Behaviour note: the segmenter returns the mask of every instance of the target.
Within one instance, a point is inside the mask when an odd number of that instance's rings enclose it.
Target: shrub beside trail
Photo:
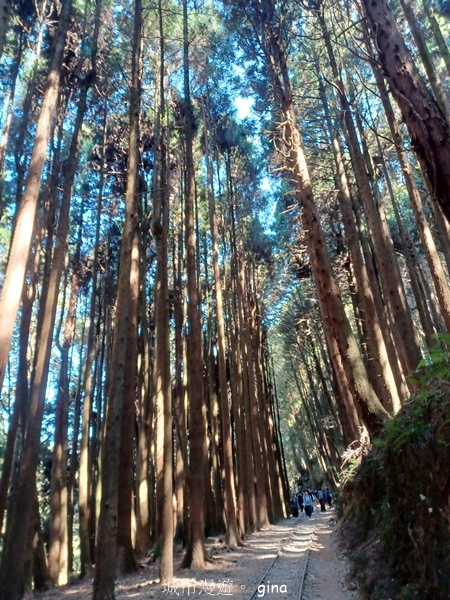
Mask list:
[[[366,597],[375,600],[401,599],[442,600],[450,598],[450,381],[434,379],[418,394],[413,397],[387,425],[381,437],[349,453],[345,471],[341,506],[347,541],[360,587]]]

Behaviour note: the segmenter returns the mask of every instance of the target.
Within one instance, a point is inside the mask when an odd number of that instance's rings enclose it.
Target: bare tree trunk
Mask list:
[[[73,260],[73,270],[71,286],[71,292],[62,345],[57,342],[61,353],[61,360],[55,422],[55,441],[53,453],[50,498],[50,531],[48,564],[52,584],[65,585],[68,580],[68,496],[67,473],[69,386],[69,354],[72,343],[75,328],[76,308],[81,276],[81,265],[80,261],[82,221],[79,227],[77,246]]]
[[[240,423],[242,450],[245,458],[242,462],[245,473],[243,480],[245,486],[243,492],[245,500],[246,531],[254,531],[258,526],[257,499],[255,485],[255,477],[254,454],[250,416],[251,412],[250,408],[248,366],[246,360],[245,343],[242,333],[245,326],[242,307],[243,299],[241,295],[241,287],[239,281],[239,255],[236,230],[232,191],[230,153],[228,153],[226,166],[227,170],[227,179],[229,207],[230,231],[230,244],[233,305],[234,327],[234,340],[231,345],[234,351],[234,357],[237,381],[236,392],[236,409],[238,413],[235,417],[235,422]]]
[[[173,257],[173,281],[174,297],[173,301],[175,348],[175,372],[174,405],[176,436],[176,471],[175,480],[177,507],[176,539],[186,541],[187,525],[185,518],[187,501],[186,494],[186,475],[188,462],[187,443],[186,411],[184,401],[185,394],[182,369],[184,350],[184,338],[183,334],[184,320],[182,289],[182,267],[183,263],[182,256],[182,231],[174,232]],[[180,221],[180,231],[183,225]]]
[[[0,219],[4,212],[4,204],[2,199],[3,195],[3,189],[5,177],[5,164],[6,152],[11,126],[16,88],[19,70],[21,64],[24,45],[24,40],[23,29],[21,29],[19,40],[19,45],[17,49],[17,53],[13,67],[11,76],[12,82],[9,99],[7,113],[0,146]],[[1,5],[0,7],[0,16],[1,14]]]
[[[155,401],[158,408],[157,425],[158,430],[157,451],[161,456],[161,461],[157,460],[157,508],[160,521],[159,526],[158,541],[161,545],[160,578],[162,583],[170,583],[173,578],[173,540],[174,534],[173,519],[173,438],[172,399],[170,364],[170,313],[167,264],[168,260],[169,198],[167,164],[166,113],[164,88],[165,48],[162,7],[161,0],[158,1],[160,45],[159,103],[158,124],[157,128],[154,179],[154,197],[152,227],[157,246],[157,268],[155,298],[155,356],[153,367]]]
[[[209,222],[210,223],[216,311],[217,335],[218,364],[221,428],[223,453],[224,475],[223,479],[227,534],[227,542],[232,546],[239,546],[241,541],[238,529],[236,514],[236,496],[231,433],[226,370],[225,328],[221,277],[218,254],[218,230],[213,183],[213,173],[208,132],[208,127],[205,126],[205,139],[208,188]],[[207,106],[202,105],[205,124],[207,126]]]
[[[330,344],[337,344],[338,353],[331,354],[335,360],[342,361],[342,365],[349,382],[354,400],[357,404],[364,422],[370,434],[374,436],[379,430],[388,416],[368,380],[367,373],[356,341],[345,313],[340,294],[331,266],[312,191],[311,182],[302,145],[301,137],[297,125],[291,87],[286,60],[285,52],[280,39],[268,22],[264,28],[264,41],[266,49],[268,65],[272,72],[276,97],[279,107],[283,130],[279,133],[286,148],[287,160],[290,176],[294,182],[296,200],[302,211],[302,222],[304,230],[308,232],[308,249],[326,336]]]
[[[376,207],[365,160],[359,142],[350,106],[337,64],[323,13],[323,7],[319,4],[318,11],[318,17],[323,34],[336,85],[339,91],[339,98],[343,114],[343,118],[348,136],[351,157],[356,179],[368,225],[376,251],[376,259],[378,267],[378,271],[385,301],[390,311],[394,336],[403,367],[408,374],[417,367],[421,357],[418,340],[395,255],[392,240],[385,221],[383,208]]]
[[[258,422],[258,403],[256,395],[256,387],[251,336],[250,329],[251,325],[248,310],[248,296],[246,292],[245,267],[242,244],[242,240],[238,240],[239,263],[238,284],[238,299],[241,299],[241,307],[243,318],[242,326],[243,336],[243,361],[247,368],[248,389],[249,403],[249,420],[254,459],[257,513],[257,524],[258,530],[269,526],[268,505],[268,499],[266,495],[265,482],[266,474],[263,468],[262,455],[262,442]]]
[[[79,469],[79,482],[78,499],[81,577],[89,576],[93,574],[91,551],[90,526],[91,519],[90,500],[90,492],[92,488],[91,467],[92,463],[89,448],[89,432],[91,424],[91,418],[92,398],[94,386],[93,367],[97,349],[96,334],[96,311],[98,288],[98,272],[101,208],[103,200],[103,192],[105,176],[104,156],[105,152],[107,115],[105,110],[103,128],[102,161],[98,190],[96,216],[96,224],[92,278],[92,286],[89,311],[89,325],[83,385],[83,403],[81,433]]]
[[[279,402],[276,385],[272,358],[268,353],[266,348],[265,354],[266,374],[268,378],[266,383],[268,391],[269,402],[266,407],[269,417],[270,426],[272,431],[272,436],[273,444],[277,466],[278,478],[278,482],[280,490],[280,499],[283,504],[282,510],[285,517],[289,514],[290,502],[288,479],[285,456],[280,427],[279,408]]]
[[[236,472],[237,484],[237,520],[241,537],[254,528],[254,507],[255,503],[254,496],[247,493],[248,487],[248,475],[247,462],[250,458],[246,451],[246,441],[245,422],[242,404],[242,369],[240,364],[239,345],[237,333],[234,282],[233,289],[230,294],[232,298],[229,303],[228,313],[229,317],[228,331],[230,336],[228,363],[230,373],[229,377],[233,418],[236,443],[235,449],[237,462]]]
[[[135,282],[139,276],[138,253],[135,246],[138,224],[138,204],[137,200],[139,169],[139,123],[140,101],[140,63],[142,10],[140,0],[135,0],[134,9],[134,27],[132,45],[132,62],[129,137],[125,207],[125,219],[122,240],[113,345],[111,356],[106,416],[102,450],[101,505],[98,525],[96,551],[96,567],[93,592],[93,600],[110,600],[114,598],[114,591],[118,543],[118,513],[121,413],[124,401],[125,370],[136,369],[136,364],[130,365],[127,359],[128,343],[129,339],[128,330],[136,326],[137,306],[137,298]]]
[[[25,429],[29,398],[28,375],[28,347],[33,305],[35,298],[39,271],[40,253],[40,241],[38,241],[34,256],[30,256],[31,270],[29,285],[25,281],[22,296],[21,318],[19,332],[19,361],[16,388],[16,394],[12,414],[10,419],[4,453],[0,489],[0,532],[3,531],[3,526],[8,494],[14,462],[14,450],[17,443],[17,437],[20,422],[23,432]]]
[[[148,266],[146,257],[145,246],[143,241],[141,252],[140,276],[141,282],[140,317],[140,332],[138,366],[137,436],[136,463],[136,550],[141,554],[146,554],[151,544],[150,501],[150,478],[149,467],[151,452],[151,417],[150,413],[151,391],[150,340],[148,328],[146,289],[146,275]]]
[[[190,443],[189,468],[189,500],[190,510],[188,547],[183,562],[183,567],[204,568],[206,555],[204,525],[204,484],[203,477],[205,457],[205,433],[206,411],[204,397],[201,316],[201,297],[197,282],[197,248],[195,236],[195,189],[193,151],[194,126],[189,77],[189,52],[187,0],[183,0],[184,80],[184,100],[185,120],[184,124],[185,142],[186,191],[185,208],[185,236],[188,302],[187,363],[189,403],[189,421]]]
[[[68,539],[68,573],[74,573],[74,517],[75,495],[75,488],[76,476],[79,464],[77,451],[79,439],[81,408],[81,393],[82,371],[79,371],[76,391],[74,395],[74,405],[73,428],[70,455],[70,461],[68,467],[68,481],[67,485],[68,489],[68,531],[67,535]],[[82,363],[84,359],[85,337],[85,331],[86,311],[83,316],[83,324],[79,354],[79,363]]]
[[[250,290],[251,298],[251,310],[249,315],[250,321],[249,323],[252,334],[252,343],[254,359],[255,374],[257,393],[260,436],[263,453],[263,464],[267,466],[265,470],[266,495],[268,500],[268,513],[270,522],[273,523],[282,518],[282,507],[281,498],[279,494],[278,479],[271,432],[269,415],[268,411],[269,403],[264,383],[263,342],[256,293],[255,265],[251,264],[253,285]]]
[[[402,143],[400,132],[387,93],[382,76],[375,64],[374,71],[387,119],[401,166],[403,175],[413,210],[417,226],[430,270],[447,329],[450,331],[450,289],[437,250],[434,239],[424,212],[423,202],[414,179],[408,159]],[[388,184],[390,188],[391,197],[393,197],[393,191],[388,178],[387,169],[382,155],[380,141],[377,135],[380,155],[383,159],[383,167]]]
[[[418,22],[413,10],[410,0],[399,0],[405,14],[410,30],[412,34],[434,95],[439,106],[449,125],[450,125],[450,102],[433,62],[429,52]]]
[[[339,197],[341,209],[343,216],[346,239],[350,250],[358,290],[362,303],[363,312],[368,331],[368,344],[374,348],[372,357],[380,366],[383,377],[383,385],[386,389],[390,404],[385,403],[385,408],[389,411],[398,411],[403,400],[407,397],[408,392],[405,380],[401,380],[398,367],[396,367],[397,356],[389,335],[387,341],[382,333],[388,330],[384,312],[380,315],[377,311],[373,292],[366,265],[361,252],[357,227],[352,208],[352,200],[337,136],[331,121],[324,87],[320,79],[319,83],[322,100],[330,134],[340,192]]]
[[[66,36],[72,5],[71,0],[64,0],[61,10],[46,87],[37,126],[34,145],[29,167],[26,188],[20,203],[16,217],[14,235],[11,243],[10,252],[3,285],[0,303],[0,389],[2,388],[12,335],[19,306],[34,226],[40,186],[40,181],[46,155],[50,131],[50,125],[57,102],[61,70]],[[9,576],[9,585],[11,590],[14,583]]]
[[[444,61],[445,65],[446,65],[447,75],[450,76],[450,53],[448,47],[441,30],[438,22],[435,16],[434,11],[431,5],[430,0],[421,0],[424,7],[424,10],[430,24],[430,27],[432,31],[438,47],[440,55]]]
[[[2,56],[7,30],[9,18],[9,15],[12,3],[12,0],[0,0],[0,56]]]
[[[392,93],[398,104],[410,134],[413,148],[417,154],[423,170],[428,176],[435,201],[440,205],[445,216],[450,222],[450,127],[436,102],[424,84],[416,70],[402,35],[390,10],[386,0],[363,0],[363,4],[370,26],[371,34],[377,50],[378,56]]]

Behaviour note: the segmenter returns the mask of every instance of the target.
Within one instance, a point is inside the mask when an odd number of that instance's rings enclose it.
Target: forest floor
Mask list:
[[[154,563],[143,564],[136,574],[119,579],[116,585],[116,600],[133,600],[194,598],[209,600],[213,595],[222,600],[227,596],[232,600],[250,600],[264,597],[270,600],[360,600],[360,595],[349,575],[350,565],[341,550],[337,534],[336,514],[333,508],[323,513],[316,510],[310,520],[302,512],[299,519],[289,518],[274,526],[248,536],[245,547],[231,550],[219,538],[210,538],[207,543],[208,552],[211,559],[207,569],[200,571],[179,569],[184,551],[176,549],[173,585],[163,586],[158,583],[158,565]],[[52,589],[35,595],[39,600],[89,600],[92,594],[92,581],[76,581],[66,587]],[[304,585],[300,596],[300,587],[304,577]]]

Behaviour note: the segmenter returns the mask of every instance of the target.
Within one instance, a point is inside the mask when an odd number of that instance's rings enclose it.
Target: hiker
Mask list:
[[[294,518],[298,518],[299,514],[299,509],[298,500],[296,495],[292,495],[290,502],[291,506],[292,514]]]
[[[326,511],[325,502],[325,495],[323,489],[320,489],[318,492],[318,497],[321,510],[321,512],[325,512]]]
[[[332,494],[328,487],[327,489],[326,487],[325,495],[325,499],[328,504],[328,505],[331,509],[332,503]]]
[[[305,514],[310,518],[314,510],[314,503],[313,498],[311,494],[307,489],[304,494],[304,504]]]
[[[300,490],[297,495],[298,503],[300,512],[303,512],[304,504],[303,494]]]

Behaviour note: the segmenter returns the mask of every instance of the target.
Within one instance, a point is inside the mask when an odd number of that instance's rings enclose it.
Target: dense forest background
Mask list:
[[[151,552],[160,562],[161,582],[173,578],[173,539],[185,543],[185,567],[205,565],[205,534],[224,532],[231,547],[242,544],[247,533],[287,516],[290,493],[300,484],[338,486],[344,449],[377,436],[423,382],[424,370],[432,377],[447,378],[450,316],[450,102],[449,5],[441,0],[360,0],[188,0],[84,0],[0,0],[0,87],[2,99],[0,157],[0,437],[1,459],[0,510],[1,551],[0,599],[21,599],[25,589],[66,583],[73,574],[94,576],[94,599],[113,598],[115,574],[135,570],[137,557]]]

